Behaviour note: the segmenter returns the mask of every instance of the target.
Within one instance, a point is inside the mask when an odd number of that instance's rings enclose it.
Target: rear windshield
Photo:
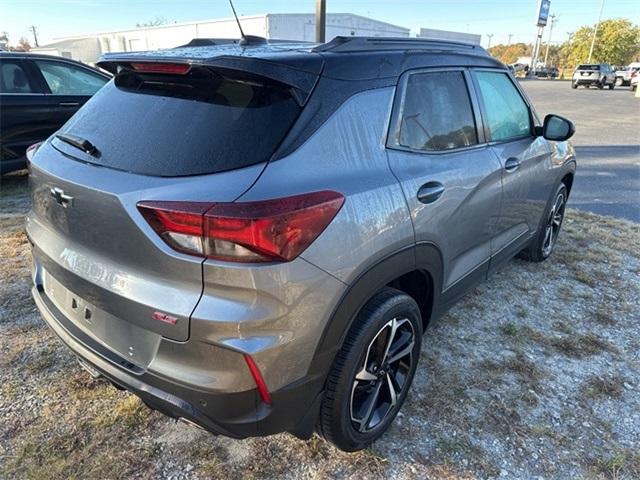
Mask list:
[[[578,70],[593,70],[597,71],[600,70],[600,65],[596,64],[582,64],[584,65],[579,65]]]
[[[268,160],[299,114],[300,108],[287,86],[248,74],[229,71],[213,71],[206,68],[194,68],[188,75],[121,73],[104,87],[67,122],[61,131],[90,141],[99,151],[98,156],[78,155],[82,160],[108,167],[151,176],[180,176],[213,173],[240,168]]]

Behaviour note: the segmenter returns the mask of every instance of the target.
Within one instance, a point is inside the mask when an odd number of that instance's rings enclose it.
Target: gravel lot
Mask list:
[[[0,198],[0,477],[9,479],[130,478],[380,478],[640,478],[640,284],[640,240],[637,224],[569,209],[564,231],[553,259],[538,265],[515,261],[469,295],[425,336],[420,367],[406,405],[390,431],[368,451],[345,455],[317,437],[305,443],[287,435],[241,441],[214,437],[148,410],[133,396],[95,380],[77,366],[73,357],[42,323],[29,296],[29,248],[23,230],[24,215],[29,207],[26,176],[4,177]]]

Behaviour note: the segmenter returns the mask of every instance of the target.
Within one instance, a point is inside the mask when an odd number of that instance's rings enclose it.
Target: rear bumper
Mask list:
[[[600,82],[602,81],[598,78],[599,79],[585,79],[579,78],[573,80],[574,84],[581,85],[597,85],[603,83],[604,83],[604,81]]]
[[[44,320],[58,336],[84,363],[114,384],[139,396],[148,406],[174,418],[185,419],[213,433],[238,438],[268,435],[288,431],[302,438],[311,437],[321,398],[323,375],[310,375],[271,394],[273,406],[262,403],[256,389],[240,392],[221,392],[201,391],[183,386],[146,371],[136,371],[134,366],[90,337],[62,314],[39,286],[34,286],[31,293]]]

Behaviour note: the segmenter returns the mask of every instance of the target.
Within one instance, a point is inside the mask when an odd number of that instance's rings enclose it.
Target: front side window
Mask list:
[[[92,95],[107,83],[108,79],[72,65],[48,61],[36,61],[37,66],[39,67],[52,94],[65,95]]]
[[[400,122],[398,144],[411,149],[427,151],[440,151],[470,146],[478,143],[472,107],[463,73],[459,71],[449,71],[411,74],[408,79]]]
[[[506,74],[497,72],[476,72],[481,96],[484,103],[486,114],[485,121],[488,127],[492,141],[504,141],[526,136],[531,134],[531,123],[529,110],[524,100]]]

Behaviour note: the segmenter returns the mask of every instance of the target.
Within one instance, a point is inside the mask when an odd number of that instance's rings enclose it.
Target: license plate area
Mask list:
[[[52,276],[48,271],[44,270],[42,275],[44,293],[63,315],[81,330],[104,347],[139,368],[146,369],[155,356],[162,338],[159,334],[143,329],[125,320],[116,317],[98,308],[91,302],[77,295],[67,288]]]

